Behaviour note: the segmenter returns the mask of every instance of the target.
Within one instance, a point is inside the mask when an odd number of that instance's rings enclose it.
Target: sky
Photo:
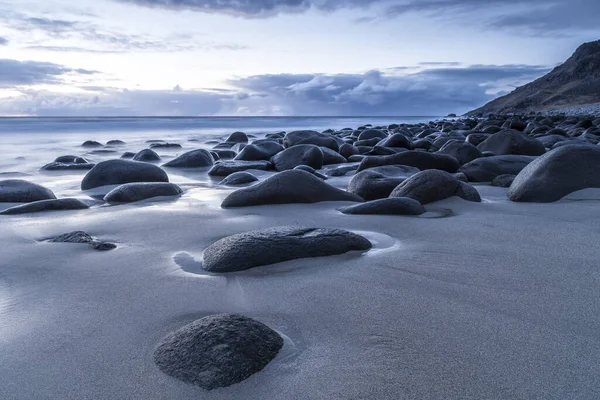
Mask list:
[[[393,116],[436,116],[469,111],[546,73],[569,57],[581,43],[600,39],[600,0],[77,0],[0,0],[0,116]]]

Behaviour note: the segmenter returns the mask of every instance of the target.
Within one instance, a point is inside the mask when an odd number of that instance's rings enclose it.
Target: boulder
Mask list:
[[[324,155],[322,150],[318,146],[312,145],[294,145],[277,154],[270,159],[274,167],[278,171],[283,171],[290,170],[300,165],[306,165],[316,169],[321,169],[324,161]]]
[[[117,247],[114,243],[103,242],[96,239],[91,236],[85,232],[81,231],[74,231],[48,239],[47,242],[60,243],[67,243],[86,244],[90,245],[94,249],[100,251],[105,251],[114,249]]]
[[[208,175],[213,176],[225,177],[234,173],[242,171],[251,170],[268,170],[272,169],[272,164],[268,161],[224,161],[216,164],[209,170]]]
[[[202,149],[197,149],[182,154],[176,158],[170,161],[163,165],[164,167],[179,168],[201,168],[210,167],[214,165],[214,159],[210,152],[206,150]]]
[[[490,151],[497,155],[525,155],[538,156],[545,153],[545,147],[539,140],[532,138],[519,131],[513,130],[503,130],[492,135],[477,146],[480,151]]]
[[[58,171],[69,170],[73,171],[82,170],[90,170],[96,165],[92,163],[87,163],[83,164],[79,163],[68,163],[52,162],[41,167],[40,170],[47,171]]]
[[[148,163],[142,162],[116,159],[101,162],[95,165],[85,176],[82,181],[81,186],[81,190],[87,190],[102,186],[111,185],[118,185],[126,183],[139,182],[168,182],[168,175],[159,167]]]
[[[399,197],[400,198],[385,198],[371,201],[339,209],[342,213],[350,215],[420,215],[426,212],[426,211],[422,204],[416,200],[407,197],[403,198]]]
[[[458,160],[458,161],[461,166],[470,162],[475,159],[483,157],[481,151],[475,146],[467,142],[463,141],[452,140],[445,143],[440,149],[437,153],[446,155],[451,156]]]
[[[65,155],[67,156],[61,156],[55,159],[54,161],[55,163],[70,164],[86,164],[90,162],[86,159],[82,157],[70,155]]]
[[[239,132],[239,131],[231,134],[226,140],[226,142],[239,143],[248,143],[248,136],[243,132]]]
[[[276,357],[284,343],[282,337],[269,327],[255,320],[235,314],[218,314],[202,318],[191,323],[164,337],[156,348],[153,358],[156,364],[163,373],[187,383],[209,390],[226,387],[240,382],[261,371]]]
[[[322,151],[324,156],[323,161],[323,165],[341,164],[347,162],[346,158],[341,155],[337,152],[326,147],[319,147]]]
[[[354,155],[358,155],[360,153],[358,148],[353,145],[348,143],[344,143],[344,144],[340,146],[339,152],[343,157],[347,158]]]
[[[119,203],[126,203],[135,202],[156,197],[169,196],[179,196],[184,192],[181,188],[175,184],[162,182],[137,182],[135,183],[129,183],[118,186],[105,195],[104,200],[105,201],[112,204]]]
[[[150,149],[144,149],[134,155],[133,160],[135,161],[150,162],[154,162],[162,160],[161,159],[161,157],[154,151]]]
[[[331,177],[339,177],[347,175],[350,172],[354,172],[358,169],[358,165],[344,165],[335,168],[328,171],[328,175]]]
[[[378,142],[377,146],[385,147],[400,148],[412,149],[412,142],[408,137],[400,133],[398,133],[391,136],[385,138]]]
[[[43,200],[56,199],[54,193],[50,190],[40,185],[28,181],[17,179],[11,179],[7,180],[0,180],[0,202],[19,203],[28,203]]]
[[[327,184],[317,177],[307,172],[298,170],[291,170],[279,173],[257,184],[250,187],[238,190],[230,194],[222,203],[222,208],[256,206],[270,204],[305,203],[313,203],[327,201],[348,201],[363,202],[362,198],[358,196],[344,191]]]
[[[556,201],[573,192],[588,188],[600,188],[600,147],[572,145],[566,145],[549,152],[533,161],[518,174],[508,191],[509,199],[516,202],[536,202],[543,203]]]
[[[531,162],[535,159],[535,157],[529,156],[507,155],[501,156],[494,156],[479,158],[469,163],[464,165],[460,168],[460,172],[464,173],[470,182],[490,182],[499,175],[504,175],[508,174],[512,175],[516,175]]]
[[[297,145],[312,145],[326,147],[338,152],[339,146],[344,143],[339,139],[329,134],[324,134],[314,131],[304,130],[302,131],[293,131],[286,134],[283,140],[284,146],[287,148]]]
[[[328,256],[342,254],[352,251],[362,251],[369,250],[372,246],[369,240],[351,232],[339,229],[288,227],[276,227],[242,233],[224,238],[205,248],[203,260],[203,268],[209,272],[224,273],[246,270],[255,267],[273,264],[296,259]]]
[[[377,142],[378,142],[388,137],[387,133],[377,129],[366,129],[368,130],[364,130],[359,134],[358,139],[359,141],[363,141],[373,139],[378,139]]]
[[[430,153],[419,151],[406,151],[397,154],[386,156],[370,156],[362,160],[359,166],[358,171],[380,166],[391,165],[403,165],[412,166],[422,170],[433,169],[437,169],[453,173],[457,171],[460,166],[457,160],[453,157],[444,154]]]
[[[235,158],[235,160],[246,161],[255,161],[264,160],[268,161],[272,157],[278,153],[284,150],[284,147],[280,144],[274,141],[263,141],[259,143],[255,142],[249,145],[245,146]]]
[[[402,183],[390,193],[390,198],[408,197],[418,201],[422,204],[427,204],[432,202],[439,201],[454,196],[458,196],[466,200],[476,202],[481,202],[480,196],[476,189],[467,183],[458,180],[452,174],[439,170],[426,170],[418,173],[409,178]]]
[[[89,205],[79,199],[71,198],[65,198],[61,199],[53,199],[36,201],[29,203],[9,208],[0,212],[1,215],[13,215],[49,211],[72,210],[88,209]]]
[[[127,144],[124,141],[120,140],[109,140],[106,144],[109,146],[119,146]]]
[[[96,141],[87,140],[89,141],[85,141],[81,146],[81,147],[90,148],[95,148],[102,147],[104,146],[100,143]]]
[[[506,174],[502,175],[499,175],[492,180],[491,182],[491,186],[498,187],[506,188],[510,187],[512,183],[516,177],[516,175]]]
[[[228,176],[219,183],[219,185],[227,185],[231,186],[240,185],[251,183],[258,181],[258,178],[249,172],[242,171],[238,172],[232,174]]]
[[[183,147],[179,144],[175,143],[169,143],[155,142],[157,143],[152,143],[150,144],[150,148],[155,149],[153,148],[170,149],[180,149]]]
[[[296,167],[295,166],[294,170],[301,170],[310,173],[319,178],[323,180],[329,179],[328,178],[326,175],[322,174],[314,169],[314,168],[304,165],[301,165]]]
[[[372,168],[362,171],[353,176],[348,185],[348,192],[355,194],[368,201],[378,199],[387,198],[397,186],[409,177],[419,172],[418,168],[407,166],[396,166],[392,165]]]

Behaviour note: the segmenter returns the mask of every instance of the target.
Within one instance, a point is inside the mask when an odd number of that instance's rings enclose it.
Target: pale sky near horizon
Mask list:
[[[600,14],[600,1],[590,0],[162,0],[53,0],[0,0],[0,115],[420,115],[439,115],[451,112],[462,113],[539,76],[567,58],[582,42],[600,39],[596,16]]]

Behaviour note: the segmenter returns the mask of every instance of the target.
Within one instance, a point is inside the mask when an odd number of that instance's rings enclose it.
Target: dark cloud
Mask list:
[[[73,69],[53,63],[32,61],[20,61],[8,59],[0,59],[0,88],[9,88],[41,84],[63,84],[66,77],[72,75],[94,75],[96,71],[81,69]]]
[[[299,13],[314,9],[329,11],[345,8],[366,7],[374,3],[384,2],[387,0],[114,0],[123,3],[127,3],[150,7],[156,7],[174,9],[186,9],[203,12],[221,13],[251,18],[259,18],[268,17],[282,13]]]

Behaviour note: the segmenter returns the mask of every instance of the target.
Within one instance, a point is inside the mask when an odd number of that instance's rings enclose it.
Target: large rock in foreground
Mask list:
[[[18,179],[0,180],[0,202],[21,203],[26,203],[43,200],[56,199],[54,193],[50,190],[40,185],[27,181]]]
[[[361,236],[345,230],[289,227],[277,227],[233,235],[220,240],[208,247],[204,252],[203,268],[209,272],[223,273],[240,271],[255,267],[303,258],[328,256],[341,254],[357,250],[369,250],[372,246],[369,240]]]
[[[556,149],[533,161],[519,173],[508,190],[508,196],[512,201],[521,202],[536,202],[545,203],[559,200],[570,193],[587,188],[600,188],[600,148],[595,146],[566,145]]]
[[[217,314],[199,319],[166,336],[157,347],[154,354],[154,361],[164,373],[187,383],[195,385],[207,390],[225,387],[238,383],[263,370],[276,356],[283,346],[283,340],[279,334],[264,324],[243,316],[232,314]]]
[[[77,210],[86,209],[90,208],[88,204],[78,199],[72,198],[64,198],[62,199],[56,199],[42,200],[29,203],[13,207],[0,212],[1,215],[16,215],[20,214],[41,212],[48,211]]]
[[[157,183],[145,182],[143,183],[130,183],[119,186],[107,193],[103,200],[109,203],[126,203],[135,202],[156,197],[165,197],[180,196],[184,191],[177,185],[170,183]]]
[[[362,202],[363,198],[336,188],[324,182],[319,178],[310,173],[299,170],[291,170],[282,172],[250,187],[238,190],[230,194],[222,203],[222,208],[254,206],[272,204],[305,203],[313,203],[327,201],[347,201]]]
[[[135,182],[168,182],[168,177],[165,171],[159,167],[149,163],[117,159],[100,162],[86,174],[82,181],[81,186],[81,190],[87,190],[102,186],[111,185],[116,185]]]
[[[391,193],[390,198],[401,198],[408,197],[418,201],[422,204],[427,204],[433,202],[442,200],[453,196],[457,196],[469,201],[480,202],[481,198],[477,190],[472,186],[467,183],[460,181],[454,176],[444,171],[436,170],[427,170],[418,173],[407,179],[401,184]]]

